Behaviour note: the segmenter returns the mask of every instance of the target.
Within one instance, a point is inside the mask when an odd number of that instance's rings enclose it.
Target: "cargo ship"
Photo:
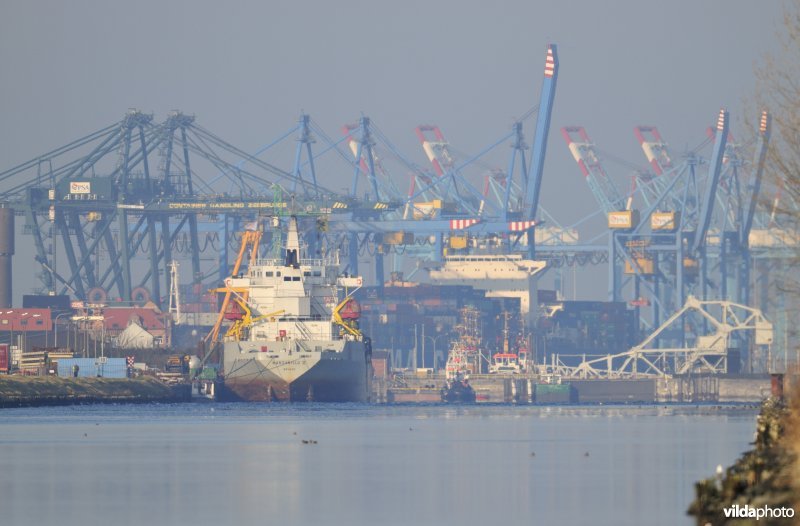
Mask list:
[[[217,292],[224,292],[225,296],[214,335],[215,339],[223,318],[232,322],[222,339],[222,400],[264,401],[365,402],[369,399],[371,368],[371,341],[357,328],[361,309],[351,295],[361,286],[361,277],[339,276],[337,262],[318,259],[301,259],[297,221],[296,217],[290,217],[286,245],[279,258],[261,259],[258,254],[261,233],[255,230],[245,232],[234,273]],[[239,273],[238,268],[247,245],[251,245],[251,260],[245,272]]]

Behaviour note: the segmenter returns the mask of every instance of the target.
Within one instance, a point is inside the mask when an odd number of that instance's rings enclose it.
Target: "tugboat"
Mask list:
[[[456,377],[447,381],[446,385],[442,388],[441,393],[442,401],[452,403],[474,403],[476,400],[476,394],[474,390],[468,382],[468,378],[466,374],[460,373]]]
[[[489,368],[489,374],[520,374],[522,371],[518,355],[514,353],[505,352],[507,353],[497,353],[492,356],[492,362]]]
[[[476,394],[474,390],[469,384],[469,375],[479,372],[480,357],[478,347],[480,341],[478,329],[478,311],[471,307],[466,307],[461,312],[463,322],[455,328],[460,337],[452,342],[446,365],[446,382],[441,391],[441,398],[443,402],[475,403],[476,399]]]
[[[489,368],[489,374],[520,374],[526,372],[528,364],[528,355],[527,346],[524,335],[524,326],[517,339],[516,344],[517,352],[512,352],[510,344],[510,339],[509,320],[510,316],[508,312],[504,312],[503,345],[502,352],[497,353],[492,356]]]

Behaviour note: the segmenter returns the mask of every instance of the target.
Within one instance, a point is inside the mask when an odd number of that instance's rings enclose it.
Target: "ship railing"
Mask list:
[[[285,262],[283,259],[269,258],[260,258],[256,260],[255,266],[284,266]]]
[[[539,375],[532,371],[513,373],[509,372],[499,373],[493,373],[489,374],[485,373],[478,374],[468,373],[468,380],[472,381],[483,380],[496,380],[500,378],[527,379],[536,379]],[[435,373],[431,372],[425,376],[420,376],[417,372],[411,371],[395,370],[395,378],[401,382],[406,382],[406,378],[410,378],[416,380],[424,378],[434,380],[442,380],[446,377],[446,373],[445,369],[438,369]]]
[[[285,260],[278,258],[260,258],[256,260],[255,266],[285,266]],[[300,259],[299,263],[301,267],[302,266],[314,266],[319,267],[326,266],[325,260],[317,258],[314,259]]]
[[[331,332],[323,331],[300,330],[298,325],[298,330],[287,333],[284,337],[277,334],[269,334],[266,338],[268,340],[283,341],[326,340],[338,341],[342,339],[336,334]],[[227,342],[242,341],[235,336],[223,336],[222,341]]]

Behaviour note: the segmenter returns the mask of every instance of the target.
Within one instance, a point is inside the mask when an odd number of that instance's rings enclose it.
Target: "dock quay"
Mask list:
[[[668,403],[758,403],[769,397],[771,390],[771,379],[769,375],[697,375],[628,379],[561,379],[555,383],[547,383],[543,378],[533,375],[480,374],[470,376],[469,381],[476,393],[476,403],[565,404],[573,403],[592,404]],[[388,379],[380,378],[373,382],[373,401],[377,403],[433,403],[442,401],[440,391],[445,382],[444,375],[429,374],[422,376],[399,373]]]
[[[171,403],[190,401],[189,385],[167,385],[152,377],[128,378],[65,378],[49,376],[0,375],[0,407],[45,406],[102,403]]]

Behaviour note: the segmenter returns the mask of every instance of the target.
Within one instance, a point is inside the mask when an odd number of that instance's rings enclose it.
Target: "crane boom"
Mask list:
[[[762,178],[771,132],[771,116],[767,111],[763,111],[760,119],[758,137],[758,143],[755,153],[755,158],[752,169],[753,171],[753,187],[747,212],[740,235],[740,245],[747,246],[755,212],[756,206],[758,202]]]
[[[594,145],[583,127],[573,126],[561,127],[562,134],[572,154],[579,166],[596,199],[606,213],[625,209],[625,202],[603,168]]]
[[[420,125],[415,128],[415,132],[426,154],[436,173],[440,178],[455,167],[455,161],[449,150],[449,145],[439,127],[435,125]],[[434,140],[429,139],[425,132],[432,132],[434,136]]]
[[[723,107],[720,111],[717,123],[717,130],[714,147],[711,160],[709,164],[709,176],[704,197],[698,225],[692,246],[692,251],[696,253],[704,246],[705,240],[711,221],[716,193],[720,177],[728,134],[729,122],[728,124],[729,114]]]
[[[557,54],[557,48],[556,44],[549,44],[547,52],[543,82],[540,97],[540,101],[535,134],[535,140],[533,144],[531,161],[527,178],[525,196],[525,206],[523,211],[528,219],[535,219],[538,209],[538,205],[542,176],[552,111],[556,88],[559,65]]]
[[[655,126],[637,126],[634,130],[635,135],[638,140],[647,159],[656,175],[659,176],[666,172],[672,171],[674,167],[670,157],[667,143],[662,138],[658,130]]]

